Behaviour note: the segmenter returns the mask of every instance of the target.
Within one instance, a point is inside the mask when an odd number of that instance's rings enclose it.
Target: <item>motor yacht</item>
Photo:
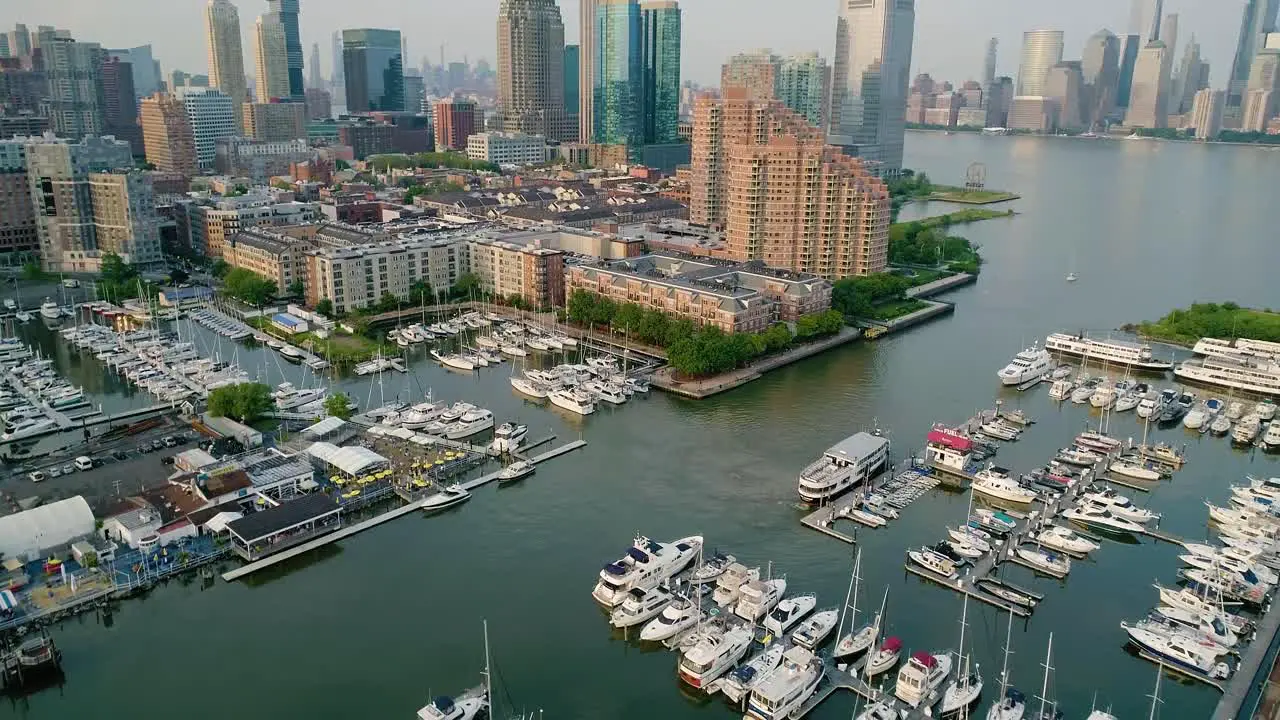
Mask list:
[[[498,452],[509,453],[519,448],[527,438],[528,427],[522,424],[507,422],[501,425],[495,430],[494,437],[491,447]]]
[[[1054,400],[1063,401],[1070,397],[1075,387],[1075,383],[1068,378],[1062,378],[1060,379],[1055,379],[1050,388],[1049,393],[1049,397]]]
[[[729,629],[722,633],[710,634],[682,655],[678,667],[678,673],[681,680],[695,688],[705,688],[740,662],[752,646],[753,636],[751,627],[740,625]]]
[[[1184,634],[1121,623],[1121,627],[1128,633],[1131,642],[1139,648],[1173,666],[1218,679],[1226,679],[1231,673],[1230,666],[1218,660],[1219,655],[1211,647],[1207,647]]]
[[[1261,421],[1256,415],[1250,414],[1240,419],[1236,424],[1231,434],[1233,444],[1245,446],[1252,445],[1260,433],[1261,429]]]
[[[792,633],[792,639],[795,644],[814,651],[834,630],[839,618],[839,612],[833,608],[819,611],[810,616],[803,624]]]
[[[537,399],[545,399],[549,396],[550,392],[549,388],[545,385],[526,378],[511,376],[509,380],[513,388],[518,392],[530,398]]]
[[[798,491],[801,499],[807,503],[818,503],[832,498],[855,486],[863,483],[881,470],[887,462],[890,443],[886,438],[866,432],[859,432],[828,448],[821,457],[803,470],[799,476]]]
[[[1108,471],[1112,474],[1137,480],[1148,481],[1153,482],[1161,479],[1161,473],[1144,465],[1129,461],[1122,460],[1118,460],[1108,465]]]
[[[54,420],[42,417],[36,418],[22,418],[13,424],[5,423],[5,433],[0,435],[0,439],[9,440],[27,437],[51,430],[58,426]]]
[[[711,557],[706,559],[695,568],[690,575],[689,580],[691,584],[700,585],[714,582],[720,577],[735,563],[736,559],[733,555],[724,554],[717,551],[713,553]]]
[[[776,578],[769,580],[755,580],[748,583],[741,588],[740,598],[734,608],[734,613],[745,620],[754,623],[764,618],[774,607],[778,605],[785,593],[787,584],[785,578]]]
[[[788,632],[816,607],[817,597],[812,594],[804,594],[783,599],[769,612],[762,625],[777,637],[782,637]]]
[[[445,435],[447,439],[456,440],[469,437],[494,427],[494,417],[491,411],[483,409],[477,409],[464,414],[457,422],[446,428]]]
[[[553,405],[580,415],[587,415],[595,412],[595,405],[591,395],[580,390],[559,389],[551,392],[548,397]]]
[[[1275,451],[1280,450],[1280,423],[1272,421],[1258,442],[1265,451]]]
[[[750,697],[746,717],[755,720],[783,720],[790,717],[793,711],[800,706],[816,691],[825,671],[825,665],[821,659],[805,648],[793,647],[784,653],[781,664],[755,685]]]
[[[611,614],[610,623],[613,627],[624,628],[646,623],[660,614],[674,599],[672,593],[663,586],[657,586],[645,590],[634,588],[628,592],[626,599]]]
[[[430,513],[450,508],[463,503],[471,498],[471,494],[456,483],[445,488],[439,492],[423,500],[421,506],[424,511]]]
[[[1165,407],[1159,416],[1159,424],[1166,426],[1173,425],[1182,421],[1195,405],[1195,393],[1183,392],[1177,398],[1174,403]]]
[[[1015,551],[1016,556],[1039,571],[1058,577],[1064,576],[1070,571],[1071,565],[1070,559],[1064,555],[1036,546],[1020,546]]]
[[[774,643],[761,651],[717,682],[719,691],[731,702],[736,704],[742,702],[760,682],[781,664],[787,646],[782,643]]]
[[[642,536],[637,536],[622,558],[605,566],[591,595],[601,604],[611,608],[620,605],[625,600],[632,589],[646,590],[657,586],[684,569],[696,558],[703,541],[701,536],[692,536],[667,543],[659,543]]]
[[[993,498],[1016,503],[1029,503],[1039,498],[1035,491],[1023,487],[1009,475],[1009,471],[1003,468],[991,466],[976,473],[971,485],[974,492]]]
[[[736,604],[741,595],[741,590],[747,584],[760,578],[760,571],[758,567],[749,569],[740,563],[735,562],[730,564],[717,580],[713,598],[713,602],[718,606],[726,608]]]
[[[1072,521],[1100,531],[1108,531],[1132,534],[1141,534],[1146,531],[1141,525],[1115,515],[1110,510],[1110,506],[1104,506],[1091,503],[1087,503],[1077,508],[1072,508],[1063,512],[1062,516]]]
[[[598,399],[613,405],[620,405],[626,402],[628,397],[623,387],[612,383],[595,382],[588,383],[583,387]]]
[[[521,460],[509,465],[499,472],[497,480],[500,484],[505,483],[514,482],[534,474],[536,468],[532,462]]]
[[[1105,409],[1114,404],[1119,396],[1119,393],[1114,385],[1103,384],[1097,388],[1089,398],[1089,402],[1092,407]]]
[[[1099,544],[1086,538],[1066,527],[1052,525],[1047,527],[1036,535],[1036,541],[1042,545],[1063,552],[1079,556],[1083,556],[1100,548]]]
[[[1072,392],[1070,396],[1070,401],[1074,404],[1083,404],[1089,401],[1102,382],[1102,378],[1091,378],[1078,385]]]
[[[642,628],[640,639],[646,641],[662,641],[670,638],[697,624],[703,615],[696,602],[686,597],[678,596],[663,609],[661,613]]]
[[[1016,386],[1045,376],[1053,371],[1056,364],[1048,351],[1035,344],[1016,354],[1009,364],[1008,364],[997,373],[1003,385],[1010,386]]]
[[[56,320],[60,319],[62,315],[60,307],[47,296],[39,308],[39,312],[42,317],[49,320]]]
[[[930,548],[925,547],[907,552],[909,559],[914,563],[949,580],[957,577],[956,564],[952,559],[941,554]]]
[[[428,705],[420,709],[417,714],[418,720],[472,720],[488,707],[483,696],[454,699],[446,696],[441,696],[436,698]]]
[[[911,708],[918,708],[922,702],[939,688],[951,672],[951,656],[947,653],[930,653],[923,651],[918,651],[911,656],[907,663],[899,672],[895,688],[896,697]]]
[[[1221,605],[1188,587],[1182,587],[1175,589],[1167,588],[1155,583],[1154,587],[1158,590],[1160,604],[1164,606],[1179,608],[1204,618],[1216,618],[1225,623],[1234,633],[1243,634],[1252,630],[1252,623],[1240,616],[1224,612]]]
[[[989,552],[991,549],[989,534],[975,528],[967,526],[962,526],[959,528],[947,528],[948,536],[954,541],[968,545],[978,550],[982,553]]]
[[[273,394],[276,406],[279,410],[287,411],[324,398],[327,394],[327,389],[322,387],[312,388],[296,388],[290,383],[286,382],[279,384]]]

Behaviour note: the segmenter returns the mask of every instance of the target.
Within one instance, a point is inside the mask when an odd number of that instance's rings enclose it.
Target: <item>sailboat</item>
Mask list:
[[[868,624],[855,631],[857,594],[860,579],[859,575],[861,556],[860,549],[855,556],[855,564],[840,621],[837,627],[837,636],[840,638],[833,652],[833,660],[837,662],[845,662],[870,648],[875,641],[878,630],[875,623]],[[851,610],[849,617],[850,631],[843,635],[845,614]]]
[[[947,685],[942,697],[941,714],[945,716],[967,709],[977,700],[982,690],[983,683],[980,673],[980,666],[976,666],[971,670],[969,666],[969,656],[964,655],[964,642],[967,625],[967,608],[969,596],[966,592],[963,597],[960,639],[956,655],[957,676]]]
[[[1011,632],[1014,613],[1010,612],[1008,623],[1003,665],[1000,677],[1000,695],[998,700],[988,711],[987,720],[1022,720],[1026,709],[1025,696],[1009,684],[1009,658],[1011,654]]]
[[[491,677],[487,621],[484,624],[485,658],[484,684],[467,691],[456,698],[445,696],[438,696],[417,712],[418,720],[471,720],[489,709],[492,701]]]
[[[1041,693],[1038,697],[1040,704],[1039,712],[1030,720],[1061,720],[1062,714],[1056,707],[1056,703],[1049,703],[1047,699],[1049,675],[1052,669],[1051,662],[1053,636],[1050,632],[1044,668],[1044,673]]]

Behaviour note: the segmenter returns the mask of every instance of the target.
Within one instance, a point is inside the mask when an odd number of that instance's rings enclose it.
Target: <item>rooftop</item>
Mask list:
[[[322,493],[315,493],[249,515],[228,524],[228,530],[246,542],[252,542],[320,517],[333,513],[337,513],[340,509],[335,500]]]
[[[843,458],[864,458],[869,457],[878,452],[889,443],[889,439],[865,432],[859,432],[841,441],[827,450],[825,454]]]

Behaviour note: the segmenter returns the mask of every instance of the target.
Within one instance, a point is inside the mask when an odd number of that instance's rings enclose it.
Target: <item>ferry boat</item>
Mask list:
[[[1243,357],[1263,360],[1280,361],[1280,343],[1239,338],[1234,341],[1205,337],[1199,340],[1193,348],[1193,352],[1199,355],[1237,359]]]
[[[860,431],[828,449],[821,458],[807,467],[799,476],[798,491],[800,498],[807,503],[819,503],[832,498],[847,490],[868,480],[881,470],[887,462],[889,450],[889,440],[883,437]]]
[[[938,470],[961,476],[968,477],[967,469],[973,459],[974,444],[972,440],[942,426],[935,426],[927,435],[926,460],[930,466]]]
[[[1015,355],[1011,362],[999,371],[998,376],[1004,386],[1015,386],[1038,379],[1052,372],[1057,365],[1048,351],[1033,344],[1030,348],[1024,350]]]
[[[703,542],[702,536],[692,536],[669,543],[659,543],[642,536],[637,536],[622,558],[605,566],[601,571],[592,595],[602,605],[613,608],[625,601],[631,589],[646,590],[656,586],[683,570],[695,559]]]
[[[951,657],[946,653],[931,654],[922,650],[913,654],[906,665],[899,672],[895,688],[897,698],[912,708],[918,708],[921,702],[939,688],[951,672]]]
[[[1280,397],[1280,362],[1272,359],[1254,359],[1243,357],[1210,356],[1201,359],[1189,360],[1180,363],[1174,370],[1175,376],[1186,381],[1227,388],[1239,391]]]
[[[821,658],[804,648],[796,646],[786,651],[780,665],[757,683],[750,697],[746,717],[755,720],[781,720],[786,718],[816,691],[825,671],[825,666]]]
[[[1053,333],[1046,337],[1045,350],[1071,356],[1077,356],[1112,365],[1126,366],[1138,369],[1163,372],[1172,368],[1174,363],[1155,358],[1149,345],[1113,340],[1095,340],[1082,335],[1072,335],[1064,333]]]

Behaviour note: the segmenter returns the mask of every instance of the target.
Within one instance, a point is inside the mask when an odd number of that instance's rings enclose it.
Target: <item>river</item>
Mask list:
[[[963,227],[987,261],[979,283],[948,295],[956,314],[873,344],[856,344],[792,366],[724,396],[696,403],[656,393],[577,422],[514,397],[501,367],[466,377],[443,371],[418,352],[410,376],[389,376],[380,391],[366,380],[342,382],[355,396],[434,393],[437,398],[470,400],[531,425],[531,437],[585,438],[587,448],[550,462],[517,487],[483,490],[466,506],[440,517],[404,517],[250,583],[173,583],[122,605],[107,629],[91,614],[57,629],[67,682],[15,706],[18,716],[36,718],[179,714],[187,718],[408,718],[434,694],[456,692],[477,682],[483,662],[481,619],[488,619],[499,699],[503,708],[546,708],[548,718],[729,718],[725,704],[687,697],[677,685],[674,655],[639,648],[612,633],[588,594],[600,567],[620,554],[637,530],[661,540],[700,532],[709,544],[787,576],[791,591],[816,591],[822,607],[841,604],[851,568],[851,547],[799,526],[794,491],[796,473],[834,441],[877,422],[896,443],[898,457],[917,449],[934,421],[960,422],[998,396],[1040,419],[1022,441],[1002,448],[999,462],[1022,472],[1044,461],[1089,419],[1088,406],[1054,406],[1042,387],[1025,394],[1000,394],[994,372],[1022,347],[1056,329],[1108,330],[1200,299],[1275,305],[1274,268],[1280,267],[1272,204],[1280,176],[1276,155],[1258,149],[1154,142],[1067,140],[911,133],[906,162],[941,183],[961,184],[970,162],[985,163],[988,186],[1018,191],[1017,216]],[[1014,623],[1012,679],[1029,697],[1039,694],[1047,636],[1055,632],[1049,695],[1072,718],[1084,718],[1094,703],[1128,719],[1147,716],[1156,667],[1125,652],[1121,619],[1137,620],[1156,603],[1152,582],[1175,583],[1177,548],[1147,540],[1138,545],[1108,543],[1059,584],[1011,567],[1007,575],[1048,595],[1030,621]],[[864,611],[889,587],[888,629],[911,649],[952,649],[959,637],[960,597],[903,573],[904,550],[940,539],[944,526],[962,521],[968,498],[939,491],[916,502],[885,530],[862,532]],[[1190,444],[1187,468],[1138,501],[1165,514],[1162,529],[1193,539],[1206,536],[1204,498],[1225,502],[1226,486],[1246,474],[1280,474],[1275,458],[1231,450],[1225,440],[1188,434],[1180,428],[1157,432],[1155,439]],[[997,695],[1006,618],[986,606],[969,608],[969,637],[987,685],[980,714]],[[1219,694],[1203,686],[1165,682],[1160,695],[1176,717],[1207,717]],[[241,363],[294,377],[301,371],[260,350],[240,350]],[[811,716],[820,720],[850,717],[851,698],[838,694]],[[904,208],[903,219],[947,212],[955,206],[923,202]],[[1116,434],[1139,436],[1133,414],[1114,419]]]

